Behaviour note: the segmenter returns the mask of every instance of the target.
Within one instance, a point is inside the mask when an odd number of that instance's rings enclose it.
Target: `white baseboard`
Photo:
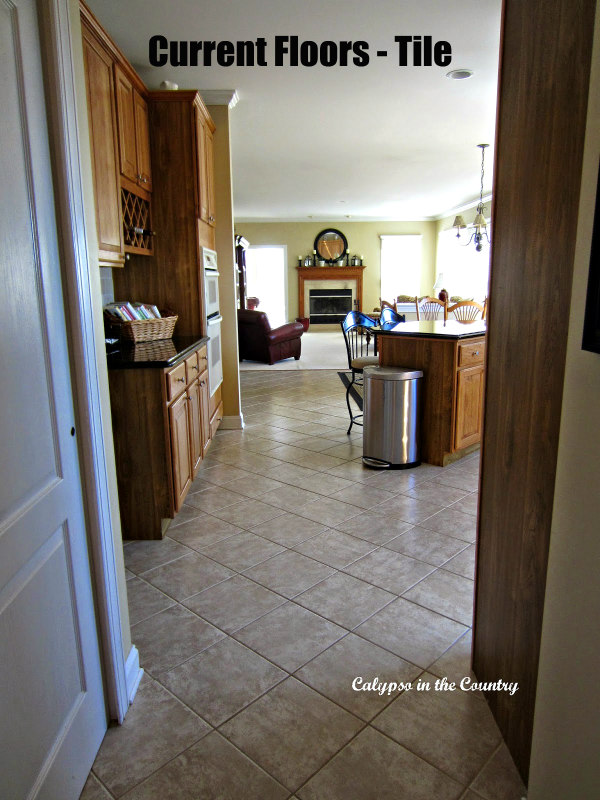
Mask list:
[[[135,645],[132,645],[125,666],[127,693],[129,704],[133,702],[135,696],[144,671],[139,664],[139,653]]]
[[[221,421],[220,428],[224,430],[242,430],[244,427],[243,413],[238,415],[224,416]]]

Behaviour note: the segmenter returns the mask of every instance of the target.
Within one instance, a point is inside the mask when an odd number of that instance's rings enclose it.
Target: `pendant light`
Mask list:
[[[483,243],[484,237],[488,244],[490,243],[484,214],[483,193],[485,148],[489,146],[488,144],[479,144],[478,147],[481,148],[481,171],[480,194],[480,200],[476,209],[476,215],[473,224],[474,231],[465,246],[475,241],[475,248],[478,253],[483,249]],[[455,217],[453,225],[457,230],[457,238],[460,238],[460,230],[467,227],[462,216],[459,215]]]

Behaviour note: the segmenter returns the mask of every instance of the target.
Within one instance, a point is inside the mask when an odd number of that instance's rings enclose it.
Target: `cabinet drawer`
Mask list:
[[[197,351],[198,364],[199,370],[199,374],[208,368],[207,348],[204,346]]]
[[[458,368],[479,364],[484,362],[485,352],[485,341],[480,341],[474,342],[459,343],[458,348]]]
[[[224,403],[220,402],[215,412],[212,416],[210,422],[210,434],[212,440],[215,435],[222,420],[223,414],[223,404]]]
[[[197,352],[194,352],[192,355],[185,359],[186,371],[186,378],[188,384],[195,380],[198,376],[202,370],[199,368],[198,361]]]
[[[186,387],[186,363],[183,362],[171,370],[166,374],[167,384],[167,395],[169,401],[173,399]]]

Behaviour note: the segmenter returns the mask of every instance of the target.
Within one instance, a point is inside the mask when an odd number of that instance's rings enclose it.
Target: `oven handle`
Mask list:
[[[205,274],[205,276],[217,277],[221,274],[218,271],[218,270],[210,268],[205,266],[204,270]]]
[[[223,321],[223,317],[219,314],[219,315],[207,318],[207,325],[210,325],[222,322]]]

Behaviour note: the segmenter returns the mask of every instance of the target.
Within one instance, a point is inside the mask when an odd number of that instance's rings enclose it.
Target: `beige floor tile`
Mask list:
[[[472,625],[474,581],[442,570],[438,570],[402,595],[407,599],[458,621],[468,626]]]
[[[455,781],[407,750],[371,728],[366,728],[296,793],[301,800],[458,800],[463,788]]]
[[[312,477],[318,477],[320,473],[311,469],[287,462],[280,462],[281,465],[270,471],[265,476],[290,485],[301,488],[308,488],[309,491],[312,491],[311,487],[305,487],[300,484]]]
[[[458,510],[462,512],[476,517],[478,512],[478,492],[474,492],[458,501],[451,506],[451,510]]]
[[[387,651],[357,636],[350,634],[329,648],[295,673],[298,678],[365,721],[370,720],[399,695],[397,689],[379,692],[358,690],[353,689],[353,683],[357,677],[361,677],[364,684],[378,679],[379,685],[383,683],[406,683],[414,680],[421,672],[421,668],[407,662]]]
[[[443,510],[427,518],[420,523],[422,527],[472,543],[476,541],[477,526],[477,522],[476,518],[452,507]]]
[[[289,485],[283,484],[281,488],[274,488],[262,496],[262,501],[280,508],[286,511],[292,511],[320,498],[320,494],[314,493],[301,488]]]
[[[187,522],[192,519],[199,517],[202,513],[196,508],[186,503],[185,502],[175,518],[171,522],[169,526],[169,536],[171,530]]]
[[[355,461],[346,462],[328,471],[330,475],[350,480],[352,482],[365,482],[373,477],[373,471],[363,466],[361,462],[354,460]]]
[[[358,507],[332,499],[329,497],[323,497],[318,500],[310,503],[296,510],[297,514],[332,527],[360,513],[360,509]]]
[[[127,569],[125,569],[125,573],[126,583],[136,577],[135,573],[134,573]]]
[[[333,497],[331,498],[355,505],[362,509],[371,509],[388,500],[395,496],[392,492],[376,487],[370,486],[360,483],[355,483],[351,486],[329,496]]]
[[[124,555],[125,565],[132,573],[139,574],[155,567],[168,563],[191,553],[190,549],[168,537],[161,540],[148,540],[128,542],[124,548]]]
[[[303,450],[301,446],[296,442],[292,445],[284,444],[280,445],[271,451],[270,455],[283,461],[291,463],[296,463],[301,459],[311,455],[313,451]]]
[[[384,547],[420,560],[435,566],[440,566],[465,549],[466,543],[451,537],[436,533],[420,526],[415,526],[407,532],[386,543]]]
[[[443,503],[436,503],[429,500],[420,500],[402,493],[379,505],[376,509],[382,513],[396,516],[405,521],[414,524],[418,524],[423,520],[440,511],[443,509]]]
[[[94,775],[93,773],[90,773],[79,799],[80,800],[112,800],[113,795],[106,790]]]
[[[526,789],[506,746],[503,742],[472,783],[471,788],[479,795],[486,800],[522,800],[526,795]]]
[[[294,444],[306,450],[318,452],[325,451],[337,444],[334,440],[311,436],[306,435],[297,440]]]
[[[241,529],[212,515],[200,512],[200,516],[174,528],[169,527],[169,536],[194,550],[200,550],[206,546],[239,533]]]
[[[323,451],[324,454],[350,461],[362,457],[362,446],[351,442],[341,443],[333,445],[329,448]]]
[[[212,725],[217,727],[286,677],[286,673],[233,639],[227,637],[179,666],[161,675],[161,683],[193,710]]]
[[[147,583],[140,579],[134,576],[131,580],[127,582],[127,593],[130,624],[133,625],[173,605],[175,601]]]
[[[381,546],[412,528],[412,524],[376,511],[370,511],[358,515],[335,526],[338,529],[357,537]]]
[[[432,481],[419,482],[414,488],[405,491],[405,494],[410,497],[431,502],[443,506],[449,505],[465,497],[469,493],[463,489]]]
[[[236,480],[223,485],[223,489],[234,491],[245,497],[256,499],[262,499],[266,493],[279,489],[284,489],[288,485],[255,473],[246,480]]]
[[[393,600],[395,595],[344,573],[339,572],[334,574],[310,589],[295,597],[294,601],[345,628],[352,629]]]
[[[433,479],[433,481],[447,486],[452,486],[470,492],[478,491],[479,479],[479,475],[478,471],[475,473],[469,472],[456,466],[443,473],[439,476]]]
[[[337,530],[329,530],[297,545],[293,548],[303,554],[320,562],[339,569],[355,561],[375,549],[376,545]]]
[[[356,629],[355,633],[389,650],[404,659],[421,667],[426,668],[443,654],[467,629],[464,625],[403,599],[399,598],[374,615]]]
[[[241,469],[231,465],[219,464],[219,465],[204,469],[201,468],[197,476],[214,485],[224,486],[233,481],[239,481],[241,484],[248,480],[252,480],[252,473]]]
[[[313,473],[314,474],[308,476],[304,476],[298,479],[297,484],[299,487],[318,494],[322,496],[328,496],[352,485],[352,481],[345,478],[334,475],[329,472]]]
[[[471,669],[471,658],[472,634],[470,630],[429,667],[430,672],[439,677],[447,677],[449,681],[454,682],[458,684],[462,678],[468,676],[473,678],[474,674]],[[482,694],[473,692],[473,695],[481,698]]]
[[[364,483],[369,486],[389,491],[394,494],[405,492],[410,489],[419,484],[420,480],[413,469],[403,470],[369,469],[364,479]]]
[[[420,680],[430,682],[430,691],[413,690],[402,694],[379,715],[372,725],[390,736],[412,752],[428,761],[461,783],[468,784],[486,762],[500,741],[500,734],[488,706],[472,696],[470,692],[462,691],[457,687],[455,691],[436,691],[434,688],[436,677],[425,673]]]
[[[245,575],[253,580],[286,597],[291,598],[314,585],[332,574],[335,569],[293,551],[286,551],[265,562],[245,571]]]
[[[176,600],[182,600],[233,575],[232,571],[198,553],[194,552],[167,564],[142,573],[145,580]]]
[[[456,556],[452,558],[443,565],[443,569],[473,580],[475,572],[475,561],[476,549],[474,545],[471,545],[463,550]]]
[[[282,546],[249,532],[242,532],[230,538],[204,548],[203,553],[222,564],[237,571],[241,571],[262,562],[284,550]]]
[[[259,500],[255,500],[249,499],[228,507],[219,510],[215,512],[215,516],[228,522],[233,525],[248,529],[268,520],[276,517],[283,513],[283,511]]]
[[[417,583],[434,569],[432,565],[384,548],[380,548],[344,568],[344,571],[358,578],[397,595],[402,594]]]
[[[142,784],[127,794],[123,800],[242,800],[285,800],[289,792],[217,733],[213,732],[158,771]]]
[[[229,491],[222,486],[212,486],[211,488],[200,491],[188,496],[187,501],[188,504],[197,508],[206,513],[210,513],[225,507],[233,505],[240,502],[241,498],[239,493]]]
[[[263,768],[292,791],[302,784],[360,729],[362,724],[358,719],[295,679],[288,678],[221,728],[222,733]]]
[[[149,619],[132,626],[131,631],[132,640],[139,650],[141,666],[153,675],[172,668],[176,666],[214,643],[225,635],[210,624],[200,619],[196,615],[177,604]]]
[[[291,547],[328,530],[326,526],[317,522],[289,513],[283,513],[282,515],[256,526],[251,529],[253,533],[287,547]]]
[[[187,607],[212,624],[229,633],[247,625],[282,604],[286,602],[285,598],[242,576],[238,575],[201,592],[189,598],[184,602]]]
[[[234,634],[234,638],[242,642],[271,661],[289,672],[293,672],[346,634],[344,629],[295,604],[289,603],[277,608]]]
[[[167,690],[146,675],[139,686],[135,701],[121,726],[111,726],[107,732],[93,766],[93,771],[115,796],[120,796],[208,733],[211,729],[206,723],[172,696]]]

